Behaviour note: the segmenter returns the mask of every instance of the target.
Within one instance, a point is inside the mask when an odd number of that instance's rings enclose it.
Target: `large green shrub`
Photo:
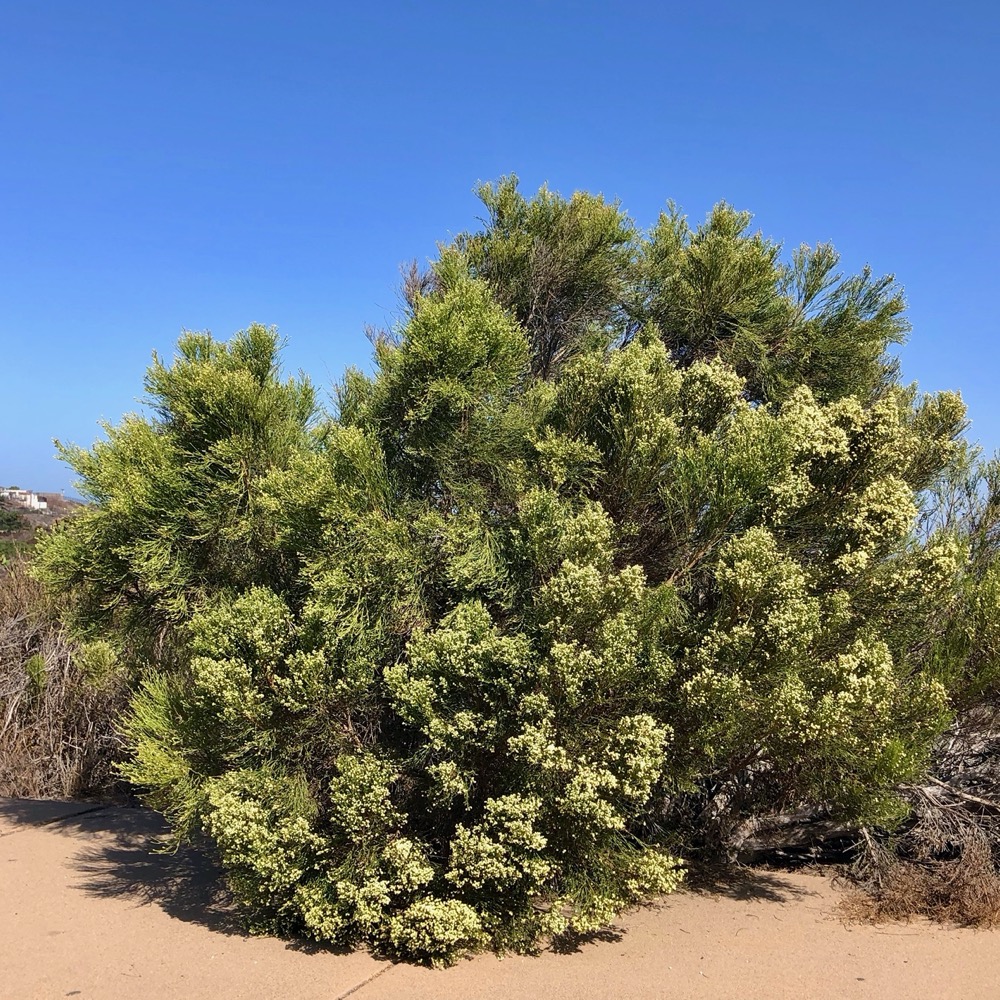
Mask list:
[[[888,820],[899,810],[893,787],[917,774],[949,714],[948,685],[985,669],[978,637],[956,638],[949,611],[961,591],[971,603],[994,600],[970,570],[968,525],[932,518],[928,506],[965,458],[963,405],[955,394],[922,397],[898,384],[886,348],[903,335],[902,300],[891,280],[837,277],[832,249],[801,250],[785,265],[776,246],[748,232],[748,218],[722,206],[696,231],[674,213],[642,237],[619,209],[591,196],[522,198],[511,181],[483,191],[491,216],[485,232],[461,237],[411,290],[409,315],[395,334],[377,340],[374,375],[347,373],[334,417],[316,417],[308,383],[279,380],[275,334],[257,326],[225,345],[189,334],[172,366],[156,362],[147,381],[156,417],[129,419],[92,450],[66,452],[94,505],[41,544],[40,563],[49,582],[76,594],[75,625],[152,667],[124,729],[133,755],[126,772],[172,820],[179,836],[207,831],[256,926],[442,961],[475,946],[529,947],[546,935],[597,928],[630,902],[674,888],[681,875],[675,855],[693,846],[724,846],[742,821],[797,803],[817,803],[852,820]]]

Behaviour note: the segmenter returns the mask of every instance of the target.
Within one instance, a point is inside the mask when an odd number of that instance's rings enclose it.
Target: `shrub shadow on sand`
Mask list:
[[[90,896],[132,899],[136,905],[156,905],[173,917],[225,935],[248,936],[245,922],[225,884],[221,869],[214,861],[209,851],[191,845],[172,851],[168,845],[166,824],[157,814],[142,809],[112,809],[79,817],[78,829],[100,835],[98,846],[77,853],[73,864],[82,877],[76,886]],[[287,949],[310,953],[344,953],[350,950],[295,938],[282,941]]]
[[[616,926],[611,926],[597,930],[585,933],[566,932],[554,938],[545,950],[561,955],[581,953],[585,946],[596,944],[608,944],[620,942],[623,938],[625,930]]]
[[[244,936],[246,932],[216,864],[206,852],[187,847],[172,851],[167,846],[165,823],[159,817],[145,810],[116,808],[95,811],[59,821],[60,828],[75,827],[80,833],[92,835],[97,843],[75,854],[72,863],[81,877],[75,886],[91,897],[130,898],[137,905],[155,904],[176,919],[198,924],[218,933]]]
[[[783,877],[781,872],[721,865],[692,865],[680,890],[702,895],[720,896],[738,901],[782,902],[816,894]]]
[[[20,827],[34,827],[68,823],[80,817],[108,809],[107,805],[99,802],[55,800],[51,799],[7,798],[0,800],[0,821],[7,821],[11,828],[2,832],[13,833]]]

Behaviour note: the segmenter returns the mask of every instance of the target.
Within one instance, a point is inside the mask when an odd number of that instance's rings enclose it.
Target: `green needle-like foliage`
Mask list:
[[[223,345],[207,334],[187,333],[180,339],[177,356],[169,367],[155,356],[145,382],[153,417],[127,416],[118,426],[105,425],[106,439],[89,450],[59,445],[62,456],[80,476],[79,489],[92,506],[67,530],[58,530],[40,550],[40,568],[51,586],[74,594],[73,620],[85,635],[118,642],[130,655],[161,657],[173,648],[174,630],[188,621],[194,609],[214,594],[295,579],[298,570],[273,543],[274,526],[263,505],[262,480],[310,446],[310,425],[315,413],[314,393],[308,381],[279,381],[276,332],[256,324]]]
[[[590,196],[523,198],[512,179],[484,189],[488,228],[444,248],[396,335],[378,341],[373,375],[347,372],[333,417],[316,417],[309,384],[279,377],[274,333],[256,326],[225,344],[187,334],[171,366],[156,360],[146,380],[154,417],[130,417],[91,450],[65,450],[94,505],[41,543],[42,575],[72,597],[74,627],[113,642],[126,662],[147,668],[123,731],[133,754],[125,772],[173,822],[179,837],[207,832],[255,926],[444,963],[476,947],[529,948],[550,935],[599,928],[625,905],[676,887],[685,849],[725,849],[754,818],[808,802],[855,821],[889,821],[899,810],[893,787],[918,775],[932,741],[948,720],[952,692],[980,691],[996,676],[995,490],[983,489],[963,440],[964,408],[956,394],[923,397],[898,384],[885,349],[903,334],[902,301],[890,279],[840,278],[831,248],[799,251],[785,264],[777,246],[748,231],[749,217],[722,206],[695,232],[674,211],[643,237],[617,207]]]

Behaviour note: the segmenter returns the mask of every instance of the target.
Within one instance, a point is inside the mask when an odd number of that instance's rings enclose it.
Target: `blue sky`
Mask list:
[[[348,364],[369,364],[363,324],[392,322],[400,263],[432,256],[437,242],[476,224],[475,183],[515,171],[528,191],[545,182],[565,194],[584,188],[619,200],[640,224],[648,226],[671,197],[695,220],[722,198],[755,213],[757,226],[788,246],[830,239],[852,271],[869,262],[878,273],[894,272],[906,289],[914,331],[902,355],[904,374],[926,389],[960,388],[970,408],[974,435],[990,450],[1000,447],[1000,405],[997,401],[1000,184],[1000,9],[993,4],[865,3],[460,3],[164,2],[43,2],[0,5],[0,188],[4,193],[0,246],[0,483],[70,491],[72,474],[53,459],[52,437],[87,445],[99,435],[98,421],[135,409],[150,353],[169,354],[182,327],[226,336],[254,321],[275,324],[289,341],[285,363],[329,387]]]

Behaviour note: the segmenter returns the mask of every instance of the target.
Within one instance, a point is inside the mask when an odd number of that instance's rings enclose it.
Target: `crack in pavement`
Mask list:
[[[393,968],[394,963],[388,962],[383,967],[360,983],[352,987],[346,991],[338,995],[334,1000],[343,1000],[347,997],[356,993]]]
[[[112,808],[110,805],[104,804],[89,807],[69,814],[63,815],[40,821],[23,823],[8,832],[0,832],[0,838],[6,838],[30,830],[45,827],[54,826],[65,821]]]

